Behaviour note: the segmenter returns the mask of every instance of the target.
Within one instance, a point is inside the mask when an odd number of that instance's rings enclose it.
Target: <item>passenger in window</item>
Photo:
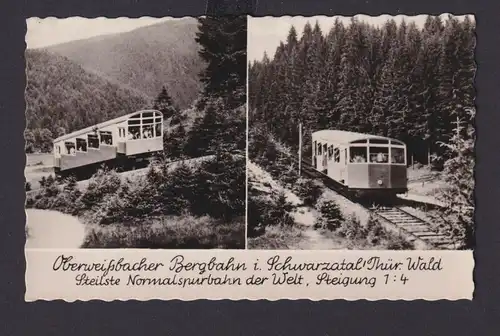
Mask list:
[[[360,155],[356,155],[351,161],[351,162],[356,163],[364,163],[366,162],[366,158]]]
[[[387,158],[385,154],[383,153],[378,153],[376,159],[377,162],[379,163],[383,163],[387,162]]]

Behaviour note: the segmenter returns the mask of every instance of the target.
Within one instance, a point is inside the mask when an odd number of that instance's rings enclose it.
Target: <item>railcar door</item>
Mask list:
[[[323,145],[322,156],[322,167],[321,172],[322,172],[327,175],[328,175],[328,143],[324,143]]]
[[[319,171],[323,171],[324,168],[323,163],[323,144],[322,142],[318,142],[317,145],[317,154],[315,159],[316,163],[315,168]]]
[[[330,145],[328,149],[328,176],[333,179],[337,181],[338,181],[339,177],[338,156],[338,146],[334,145]]]
[[[347,149],[345,148],[341,148],[340,147],[338,160],[339,160],[338,166],[339,172],[339,182],[343,184],[346,184],[347,180]]]
[[[335,174],[334,157],[334,145],[328,144],[327,153],[327,158],[326,173],[328,177],[334,178]]]

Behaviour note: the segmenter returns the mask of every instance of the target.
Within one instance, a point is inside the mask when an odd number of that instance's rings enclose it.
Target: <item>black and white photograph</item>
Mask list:
[[[475,16],[442,14],[438,16],[423,15],[413,16],[377,16],[357,15],[353,17],[250,17],[248,24],[248,183],[248,249],[273,250],[472,250],[475,246],[474,199],[475,133]]]
[[[118,248],[173,249],[245,249],[246,146],[247,17],[232,17],[138,18],[27,18],[26,47],[26,120],[25,141],[26,163],[26,248]]]

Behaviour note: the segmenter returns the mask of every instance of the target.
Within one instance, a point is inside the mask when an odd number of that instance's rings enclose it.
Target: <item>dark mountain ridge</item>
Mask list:
[[[85,70],[81,66],[62,56],[53,54],[43,50],[27,50],[25,54],[27,83],[25,91],[26,113],[26,126],[28,131],[33,132],[36,142],[48,142],[62,133],[67,133],[150,106],[149,100],[147,96],[118,85]],[[36,138],[38,133],[43,133],[40,139]]]
[[[136,29],[128,32],[104,35],[65,43],[45,48],[49,52],[64,56],[80,65],[85,69],[128,88],[139,91],[151,99],[157,96],[164,85],[179,108],[187,108],[197,97],[201,88],[198,75],[206,65],[198,55],[199,47],[195,40],[198,24],[196,19],[185,18],[178,20],[171,20]]]

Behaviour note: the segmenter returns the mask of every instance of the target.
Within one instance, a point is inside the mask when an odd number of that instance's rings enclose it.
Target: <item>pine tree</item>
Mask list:
[[[229,145],[233,139],[225,139],[225,132],[227,132],[226,123],[229,120],[224,117],[230,117],[225,104],[223,98],[218,98],[207,101],[204,111],[204,115],[196,120],[189,133],[185,151],[188,156],[194,157],[215,154],[218,149],[223,146]],[[245,135],[242,131],[240,136]]]
[[[326,38],[326,42],[325,53],[326,53],[325,66],[321,80],[324,88],[320,93],[320,97],[318,98],[319,104],[324,107],[324,113],[319,115],[317,122],[317,128],[316,130],[322,127],[329,128],[338,127],[339,115],[335,109],[338,97],[337,92],[339,90],[338,85],[341,69],[340,63],[341,61],[341,51],[345,41],[346,29],[340,20],[336,19],[335,23]]]
[[[451,153],[451,158],[446,161],[444,165],[443,176],[448,188],[441,189],[438,198],[447,206],[440,213],[440,218],[443,223],[441,228],[451,236],[457,244],[459,248],[468,249],[473,248],[475,244],[474,203],[474,178],[475,156],[474,145],[475,147],[475,132],[472,125],[475,115],[475,111],[472,109],[466,111],[469,121],[466,125],[465,132],[455,129],[455,134],[451,137],[450,142],[442,145],[448,149]]]
[[[200,55],[207,63],[207,67],[200,75],[200,79],[204,85],[203,96],[199,103],[199,108],[203,108],[206,102],[209,97],[223,97],[228,107],[233,108],[242,105],[246,102],[246,70],[247,20],[245,16],[219,16],[217,17],[207,17],[199,18],[199,31],[196,36],[196,41],[201,45]]]
[[[41,180],[39,182],[40,186],[43,188],[46,186],[47,182],[47,178],[44,176],[42,176]]]
[[[451,122],[458,118],[462,118],[466,117],[466,111],[474,106],[474,88],[473,81],[475,72],[474,51],[475,42],[470,23],[467,19],[463,25],[455,18],[450,17],[447,22],[443,32],[444,38],[443,42],[443,47],[439,64],[441,82],[439,88],[439,93],[440,103],[438,109],[439,128],[441,135],[438,140],[444,142],[449,142],[453,134]],[[444,159],[448,158],[448,151],[444,151]]]
[[[35,151],[36,145],[35,141],[35,137],[34,133],[30,130],[26,129],[24,132],[25,144],[25,152],[28,153],[32,153]]]
[[[164,118],[166,119],[175,115],[177,111],[177,109],[174,104],[172,100],[172,99],[168,93],[165,86],[163,86],[161,91],[157,97],[154,102],[153,108],[163,113]]]
[[[367,70],[367,55],[368,47],[367,43],[366,26],[358,22],[357,19],[353,19],[346,33],[346,38],[341,57],[341,72],[339,78],[339,89],[337,93],[337,104],[335,108],[337,114],[340,116],[338,129],[363,132],[366,126],[365,120],[368,114],[368,107],[367,100],[371,95],[369,88],[370,79]]]

